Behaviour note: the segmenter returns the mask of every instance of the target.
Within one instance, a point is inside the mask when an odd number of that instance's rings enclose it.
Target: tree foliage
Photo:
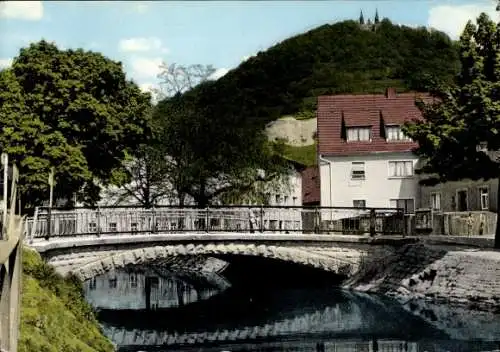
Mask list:
[[[154,120],[161,120],[163,125],[161,139],[169,158],[169,162],[172,168],[170,174],[178,193],[190,195],[198,205],[203,207],[213,202],[250,194],[259,180],[263,182],[274,179],[285,172],[285,163],[280,155],[282,146],[268,143],[263,130],[246,122],[230,111],[215,116],[200,103],[200,99],[206,99],[215,92],[216,86],[214,81],[207,81],[198,88],[195,95],[191,91],[160,102],[155,112]]]
[[[431,183],[468,178],[472,180],[498,178],[500,174],[500,161],[497,156],[500,149],[500,25],[493,22],[484,12],[477,20],[477,26],[470,21],[466,26],[460,38],[460,53],[461,71],[453,85],[440,85],[432,92],[437,99],[431,104],[418,103],[424,119],[407,124],[404,132],[418,143],[417,154],[421,156],[424,162],[421,172],[433,174],[425,183]],[[497,246],[500,246],[500,226],[497,226]],[[488,152],[479,149],[480,144],[485,146]]]
[[[147,140],[150,130],[147,112],[150,107],[150,95],[141,93],[137,85],[126,79],[121,63],[112,61],[101,54],[82,50],[59,50],[56,45],[42,40],[22,49],[10,68],[0,72],[0,149],[8,153],[20,168],[20,188],[24,201],[33,206],[48,198],[48,176],[50,168],[54,166],[56,170],[55,178],[57,183],[55,193],[70,198],[77,191],[83,201],[94,203],[99,197],[99,184],[108,184],[114,169],[121,165],[126,153],[133,154],[139,145]]]
[[[425,28],[412,28],[394,25],[385,18],[376,26],[376,30],[368,30],[354,21],[347,21],[321,26],[308,32],[290,38],[250,58],[218,80],[215,85],[215,92],[199,102],[204,106],[210,107],[214,116],[229,111],[234,111],[252,119],[257,119],[261,126],[283,115],[293,114],[300,111],[315,110],[316,96],[324,94],[361,93],[383,93],[387,86],[394,86],[398,91],[415,90],[425,90],[434,77],[445,82],[451,82],[458,69],[458,54],[456,44],[443,33]]]
[[[158,203],[166,202],[176,202],[183,206],[185,199],[184,184],[189,178],[184,177],[186,166],[185,155],[177,149],[183,143],[178,139],[184,136],[177,133],[180,126],[177,122],[184,118],[187,110],[178,106],[174,109],[170,109],[167,114],[158,113],[161,109],[156,108],[156,112],[152,117],[152,137],[147,143],[140,146],[138,153],[124,162],[122,168],[115,173],[115,183],[118,187],[109,189],[107,194],[114,203],[118,204],[124,201],[138,203],[146,207],[150,207]],[[161,81],[160,88],[156,92],[156,97],[167,100],[173,97],[179,97],[182,93],[194,88],[198,84],[209,79],[215,70],[212,66],[199,64],[186,66],[173,63],[169,65],[162,63],[158,77]]]

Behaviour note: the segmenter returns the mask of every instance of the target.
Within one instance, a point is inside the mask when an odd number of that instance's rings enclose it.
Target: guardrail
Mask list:
[[[148,209],[132,207],[77,208],[70,210],[40,208],[36,210],[34,216],[27,219],[26,234],[29,239],[67,236],[96,235],[179,232],[249,232],[274,233],[278,232],[289,233],[312,233],[325,234],[332,233],[355,234],[390,234],[405,235],[404,213],[402,209],[388,208],[361,208],[313,207],[244,206],[215,206],[203,209],[192,207],[177,208],[173,207],[159,207]]]
[[[20,310],[21,298],[20,300],[21,287],[22,265],[23,222],[21,216],[15,214],[16,199],[18,175],[17,169],[14,164],[13,171],[10,203],[11,207],[9,214],[4,209],[1,213],[0,232],[1,230],[0,245],[0,351],[16,352],[19,332]]]

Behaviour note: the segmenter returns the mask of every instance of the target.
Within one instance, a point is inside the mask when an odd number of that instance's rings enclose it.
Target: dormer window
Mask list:
[[[371,141],[371,127],[348,127],[347,130],[347,141],[349,142],[366,141]]]
[[[386,135],[387,141],[395,141],[410,142],[411,138],[407,137],[403,132],[401,126],[397,125],[389,125],[387,126],[386,127]]]

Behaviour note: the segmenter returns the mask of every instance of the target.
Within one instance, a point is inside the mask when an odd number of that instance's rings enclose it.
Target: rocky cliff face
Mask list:
[[[464,249],[449,249],[445,247],[419,244],[405,246],[377,266],[368,266],[349,282],[344,287],[360,291],[384,294],[395,298],[404,304],[419,300],[437,303],[443,302],[460,305],[475,309],[500,311],[500,253],[495,251]]]
[[[287,116],[268,124],[266,128],[266,132],[270,140],[281,139],[286,140],[286,144],[293,146],[306,146],[314,144],[314,137],[317,127],[317,123],[316,118],[301,120],[297,120],[292,116]]]

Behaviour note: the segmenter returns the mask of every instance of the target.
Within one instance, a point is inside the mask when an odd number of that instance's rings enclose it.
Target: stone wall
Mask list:
[[[378,266],[367,266],[348,282],[345,283],[345,288],[372,293],[378,293],[394,297],[405,304],[415,300],[461,304],[474,308],[483,309],[500,309],[500,253],[493,251],[483,251],[467,249],[457,249],[420,244],[404,246],[385,260],[380,262]]]

